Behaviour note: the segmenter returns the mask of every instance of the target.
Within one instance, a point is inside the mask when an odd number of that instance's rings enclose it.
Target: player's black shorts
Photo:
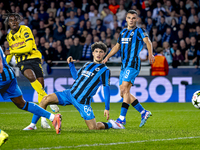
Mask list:
[[[33,70],[34,74],[35,72],[36,78],[43,77],[43,70],[41,64],[41,59],[37,58],[34,59],[30,59],[23,61],[22,61],[17,64],[17,68],[18,66],[20,70],[23,75],[24,75],[24,71],[28,69],[29,69]]]

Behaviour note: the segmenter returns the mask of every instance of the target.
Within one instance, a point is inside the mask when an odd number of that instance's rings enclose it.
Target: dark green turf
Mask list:
[[[31,122],[32,114],[18,109],[13,103],[0,103],[0,128],[9,134],[9,140],[0,148],[4,150],[17,149],[32,149],[36,150],[41,148],[46,149],[86,149],[84,150],[93,149],[100,149],[104,150],[111,149],[117,149],[122,150],[130,149],[143,150],[156,149],[163,150],[168,149],[172,150],[177,149],[183,150],[200,149],[200,110],[196,109],[191,103],[143,103],[144,108],[152,112],[153,116],[149,118],[144,127],[139,128],[141,117],[137,111],[130,106],[127,116],[126,130],[113,130],[115,129],[96,131],[89,131],[84,121],[73,106],[66,106],[64,107],[60,106],[60,110],[63,117],[62,124],[62,130],[60,135],[56,135],[54,128],[48,129],[41,129],[39,120],[37,125],[38,129],[34,131],[23,131],[22,129],[28,125]],[[107,121],[103,115],[104,103],[93,103],[92,106],[97,121]],[[116,119],[119,115],[121,106],[121,103],[111,103],[110,118]]]

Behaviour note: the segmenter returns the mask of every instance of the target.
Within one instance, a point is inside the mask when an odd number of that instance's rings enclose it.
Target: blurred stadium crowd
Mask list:
[[[154,54],[156,55],[156,47],[163,47],[165,56],[169,65],[171,65],[175,68],[180,65],[195,65],[197,68],[199,64],[200,52],[200,2],[192,0],[142,0],[53,0],[55,1],[47,0],[7,0],[9,1],[0,2],[0,44],[4,50],[9,49],[9,46],[6,40],[6,36],[9,31],[4,24],[3,14],[7,12],[7,11],[20,14],[22,19],[21,25],[25,25],[30,27],[34,35],[36,44],[43,56],[43,59],[50,65],[52,65],[52,61],[66,61],[67,57],[70,56],[79,61],[86,60],[92,60],[91,49],[91,45],[95,42],[102,41],[107,45],[109,50],[115,45],[122,29],[126,27],[126,14],[128,10],[133,9],[137,11],[139,18],[136,26],[144,28],[147,31],[152,42]],[[139,56],[143,62],[148,62],[148,52],[145,45]],[[118,52],[108,61],[115,62],[121,62],[120,52]]]

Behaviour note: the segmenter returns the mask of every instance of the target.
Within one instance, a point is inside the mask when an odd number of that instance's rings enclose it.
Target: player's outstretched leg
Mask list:
[[[0,147],[8,140],[8,136],[9,137],[7,133],[6,133],[0,129]]]
[[[112,128],[115,129],[125,129],[125,127],[121,124],[116,121],[115,121],[112,119],[111,118],[108,122],[112,124]]]

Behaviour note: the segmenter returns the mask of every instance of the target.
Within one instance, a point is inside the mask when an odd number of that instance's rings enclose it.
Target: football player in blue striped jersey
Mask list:
[[[120,124],[111,119],[107,122],[96,122],[95,117],[93,111],[91,107],[91,100],[93,96],[96,92],[100,85],[103,85],[104,94],[105,98],[105,106],[104,115],[108,121],[109,117],[110,101],[110,89],[109,85],[110,79],[110,71],[106,65],[102,63],[102,61],[107,51],[107,47],[104,43],[100,42],[96,42],[90,47],[92,48],[93,62],[88,62],[81,68],[77,72],[73,62],[75,61],[71,56],[67,59],[73,79],[75,80],[71,88],[63,91],[54,93],[44,97],[40,104],[38,105],[45,109],[46,109],[47,105],[52,104],[57,104],[65,106],[66,105],[74,105],[79,112],[81,116],[84,120],[90,130],[96,130],[113,128],[116,129],[124,129],[123,125]],[[27,127],[35,128],[35,125],[39,119],[39,116],[34,115],[31,124]]]
[[[129,105],[130,104],[139,112],[141,113],[141,122],[139,126],[140,127],[141,127],[146,123],[147,119],[151,116],[151,112],[144,109],[137,99],[136,97],[131,94],[130,93],[130,89],[133,84],[134,86],[134,81],[135,79],[138,75],[140,71],[141,65],[139,54],[143,47],[143,44],[146,43],[148,51],[149,57],[148,55],[149,61],[150,63],[154,63],[155,59],[152,53],[152,44],[148,36],[148,35],[144,29],[136,26],[136,25],[138,18],[137,12],[134,10],[129,10],[127,13],[126,19],[127,23],[128,26],[122,30],[118,39],[117,43],[103,61],[103,63],[106,63],[110,57],[117,53],[120,49],[121,51],[121,55],[122,63],[119,82],[120,88],[120,92],[121,96],[123,99],[120,116],[117,120],[117,122],[122,124],[125,125],[126,123],[126,116]]]

